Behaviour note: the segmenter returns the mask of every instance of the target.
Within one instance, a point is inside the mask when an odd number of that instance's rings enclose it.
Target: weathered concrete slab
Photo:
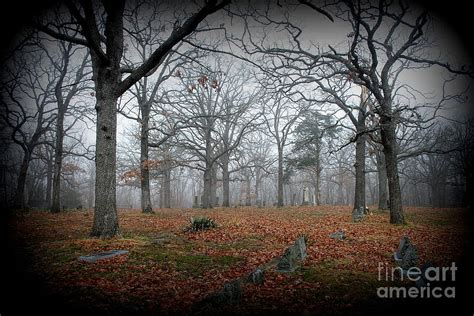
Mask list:
[[[124,250],[112,250],[104,252],[103,252],[92,255],[84,256],[80,256],[77,260],[84,262],[88,262],[92,263],[96,262],[100,260],[106,259],[121,255],[127,254],[130,251]]]

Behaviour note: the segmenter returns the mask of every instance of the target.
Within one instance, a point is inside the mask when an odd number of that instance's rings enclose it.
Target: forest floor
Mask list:
[[[388,212],[376,212],[361,223],[352,223],[350,206],[308,206],[281,208],[216,208],[211,210],[191,209],[155,210],[155,214],[143,214],[138,210],[119,210],[121,236],[107,240],[88,237],[94,215],[91,210],[77,210],[54,214],[44,211],[32,211],[12,216],[9,221],[8,244],[13,257],[8,259],[16,272],[10,270],[10,298],[20,296],[23,303],[16,307],[8,301],[9,310],[21,310],[31,304],[38,309],[53,312],[67,310],[77,313],[128,314],[135,313],[158,314],[188,314],[196,302],[221,288],[224,283],[252,272],[257,267],[279,256],[302,234],[308,237],[308,255],[301,268],[292,273],[283,274],[271,269],[267,271],[263,285],[245,284],[240,304],[223,307],[224,311],[244,314],[281,312],[291,314],[362,314],[394,311],[402,300],[404,305],[435,309],[438,303],[446,300],[422,299],[390,299],[377,297],[377,289],[386,286],[415,286],[411,283],[391,280],[391,267],[395,266],[393,255],[402,236],[408,236],[418,250],[421,264],[429,262],[438,267],[449,267],[454,261],[462,273],[471,268],[462,266],[466,262],[470,232],[466,222],[466,209],[407,208],[407,225],[390,225]],[[198,232],[185,231],[192,216],[206,215],[216,221],[218,228]],[[128,254],[92,263],[78,262],[78,257],[112,249],[129,250]],[[328,237],[338,229],[344,229],[347,238],[341,241]],[[464,293],[459,289],[456,297],[463,297]],[[36,297],[31,302],[27,297]]]

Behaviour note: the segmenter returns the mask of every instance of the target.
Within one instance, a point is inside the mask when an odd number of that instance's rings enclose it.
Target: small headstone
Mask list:
[[[416,267],[418,263],[419,256],[416,248],[412,244],[407,236],[404,236],[400,241],[398,250],[395,252],[394,257],[395,261],[397,261],[399,265],[403,270],[407,270],[412,267]]]
[[[80,256],[77,260],[84,262],[92,262],[90,263],[96,262],[99,260],[107,259],[110,258],[128,253],[128,251],[124,250],[111,250],[109,251],[100,253],[92,255],[86,256]]]
[[[294,254],[291,250],[291,248],[288,248],[283,255],[278,263],[277,267],[277,271],[282,272],[291,272],[295,271],[296,267],[296,258]]]
[[[371,213],[368,207],[366,206],[365,205],[364,214],[365,215],[371,215]]]
[[[407,270],[412,267],[416,267],[418,264],[418,260],[419,258],[418,253],[416,249],[413,245],[409,245],[403,257],[401,262],[399,263],[400,267],[404,270]]]
[[[297,259],[298,258],[299,260],[303,260],[307,257],[307,253],[306,240],[304,236],[301,236],[295,243],[295,245],[297,245],[299,251]]]
[[[396,253],[395,251],[394,257],[395,261],[400,262],[402,259],[410,243],[408,236],[403,236],[399,243],[399,247],[398,248]]]
[[[361,207],[353,209],[352,216],[353,222],[360,222],[364,219],[365,207]]]
[[[174,236],[166,234],[161,234],[151,241],[151,245],[152,244],[156,246],[161,246],[167,244],[168,244],[171,242],[171,238],[174,237]]]
[[[304,187],[303,190],[303,198],[302,205],[309,205],[309,192],[307,187]]]
[[[236,281],[229,282],[224,284],[223,288],[216,293],[208,297],[203,300],[204,305],[211,305],[218,306],[224,304],[232,304],[239,303],[241,299],[242,293],[241,280],[234,280]]]
[[[258,284],[259,285],[263,284],[264,280],[264,271],[260,269],[257,269],[251,273],[248,277],[248,281],[254,284]]]
[[[277,267],[277,271],[282,272],[292,272],[296,270],[298,261],[301,261],[305,259],[307,255],[306,250],[306,242],[304,236],[299,237],[294,244],[285,250],[285,252],[278,262]]]
[[[339,230],[335,232],[330,234],[329,237],[342,241],[346,238],[345,234],[343,230]]]

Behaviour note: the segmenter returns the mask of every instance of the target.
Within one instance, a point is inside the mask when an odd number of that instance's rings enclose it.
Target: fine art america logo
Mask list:
[[[436,267],[430,266],[423,270],[417,267],[412,267],[405,271],[400,267],[389,267],[387,263],[383,263],[379,262],[378,269],[378,281],[410,281],[415,282],[415,285],[410,287],[402,286],[393,286],[379,287],[377,290],[377,296],[381,298],[455,298],[455,286],[443,286],[448,282],[452,284],[456,279],[456,273],[457,269],[456,265],[453,261],[451,266],[443,267]]]

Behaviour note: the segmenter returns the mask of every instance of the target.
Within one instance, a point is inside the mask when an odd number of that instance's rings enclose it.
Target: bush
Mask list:
[[[206,230],[208,229],[217,227],[215,221],[211,219],[204,216],[202,217],[193,217],[190,219],[191,225],[190,230],[193,231]]]

